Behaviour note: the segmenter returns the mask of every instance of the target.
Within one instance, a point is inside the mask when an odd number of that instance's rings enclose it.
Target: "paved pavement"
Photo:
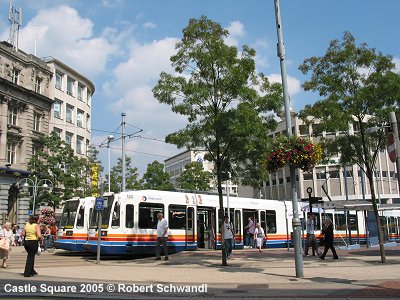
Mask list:
[[[171,255],[169,261],[155,261],[154,257],[136,258],[104,257],[98,266],[95,257],[82,253],[69,253],[59,250],[44,253],[36,259],[35,269],[39,272],[39,276],[28,278],[22,277],[26,254],[22,247],[14,247],[8,269],[1,269],[0,298],[36,297],[47,298],[89,298],[100,299],[145,298],[210,297],[243,299],[256,298],[275,298],[286,299],[307,298],[362,299],[369,298],[386,299],[400,298],[400,246],[386,249],[387,264],[380,264],[379,249],[338,250],[340,260],[334,260],[329,256],[323,261],[314,256],[304,257],[304,278],[296,278],[294,266],[294,252],[283,249],[268,249],[260,253],[253,249],[235,250],[228,267],[221,267],[220,251],[207,251],[185,252]],[[190,288],[192,292],[181,292],[177,288],[186,289]]]

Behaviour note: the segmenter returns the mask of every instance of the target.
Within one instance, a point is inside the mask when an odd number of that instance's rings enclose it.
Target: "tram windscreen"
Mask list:
[[[102,229],[108,228],[110,219],[111,210],[114,199],[114,195],[110,195],[112,196],[104,196],[104,209],[100,211],[101,213],[102,219],[101,217],[102,223]],[[98,215],[98,210],[94,208],[91,212],[90,215],[90,219],[89,224],[90,228],[97,228],[98,226],[98,219],[99,213]]]
[[[76,216],[79,203],[79,200],[70,200],[65,203],[61,217],[59,225],[59,228],[73,228]]]

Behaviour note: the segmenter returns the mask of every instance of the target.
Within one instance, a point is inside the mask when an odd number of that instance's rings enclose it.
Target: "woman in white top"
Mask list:
[[[262,246],[265,236],[264,230],[260,225],[260,223],[257,223],[256,226],[254,233],[254,240],[256,240],[257,249],[258,248],[260,253],[262,252],[261,250]]]
[[[6,262],[9,257],[9,253],[11,250],[11,246],[13,242],[13,233],[11,229],[11,224],[10,222],[6,222],[3,226],[2,230],[0,232],[0,238],[5,238],[9,243],[9,248],[7,249],[0,249],[0,255],[3,261],[2,264],[2,268],[7,268],[7,266]]]

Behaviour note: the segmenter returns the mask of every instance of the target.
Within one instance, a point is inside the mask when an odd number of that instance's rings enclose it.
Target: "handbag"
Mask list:
[[[42,252],[40,245],[40,243],[38,243],[38,249],[36,253],[37,256],[40,256]]]
[[[5,250],[9,250],[10,246],[9,242],[6,238],[2,238],[0,241],[0,249]]]

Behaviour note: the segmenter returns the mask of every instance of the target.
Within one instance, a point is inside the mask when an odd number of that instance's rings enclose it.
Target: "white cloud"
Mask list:
[[[239,39],[245,35],[244,25],[239,21],[232,21],[234,22],[230,22],[228,27],[226,28],[229,32],[228,38],[227,36],[225,39],[225,43],[230,46],[238,46],[239,44]]]
[[[62,6],[40,10],[37,15],[24,26],[20,32],[19,47],[22,50],[29,53],[34,53],[35,29],[37,25],[37,57],[53,56],[58,59],[87,76],[94,76],[104,71],[109,56],[118,52],[118,46],[113,44],[104,36],[93,36],[93,22],[89,19],[81,17],[75,9],[64,5]],[[1,34],[3,38],[8,36],[8,32],[6,31]]]
[[[155,23],[151,22],[147,22],[143,24],[143,28],[146,29],[153,29],[157,28],[157,25]]]
[[[291,95],[297,94],[301,89],[301,85],[300,80],[299,80],[296,78],[288,75],[287,78],[289,93]],[[271,82],[275,82],[282,83],[281,76],[281,74],[271,74],[267,76],[268,78]]]
[[[183,127],[186,123],[186,118],[172,112],[170,106],[161,104],[153,97],[152,90],[158,79],[161,72],[164,71],[170,73],[174,72],[169,59],[175,52],[175,45],[178,39],[174,38],[166,38],[161,40],[157,40],[150,43],[138,43],[131,40],[129,55],[125,60],[115,67],[113,71],[113,78],[103,85],[103,91],[109,99],[114,99],[108,103],[108,110],[115,112],[126,112],[126,123],[132,125],[142,128],[145,131],[139,135],[148,136],[163,140],[166,135]],[[161,142],[140,138],[134,138],[127,143],[127,148],[133,158],[133,164],[138,167],[141,175],[145,171],[147,164],[154,160],[164,161],[165,157],[156,155],[170,156],[176,154],[178,151],[175,146]],[[136,131],[131,127],[127,126],[127,134]],[[142,153],[148,153],[148,155],[140,154]]]

